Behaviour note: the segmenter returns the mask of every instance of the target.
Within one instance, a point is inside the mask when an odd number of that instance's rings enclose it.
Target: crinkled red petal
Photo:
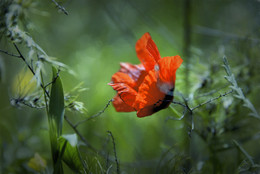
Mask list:
[[[119,71],[120,72],[127,74],[135,81],[137,81],[139,78],[142,72],[146,70],[145,69],[142,64],[138,65],[134,65],[129,63],[120,63],[120,67],[121,67]]]
[[[136,82],[136,86],[134,87],[133,87],[136,91],[142,82],[144,78],[147,74],[147,73],[143,65],[142,64],[138,65],[133,65],[129,63],[120,63],[121,68],[120,68],[119,72],[125,73],[126,74],[130,76],[128,77],[130,77]]]
[[[179,68],[183,61],[180,56],[176,55],[178,56],[165,57],[159,60],[158,62],[159,74],[159,78],[161,82],[168,83],[175,83],[176,75],[176,70]]]
[[[137,42],[136,45],[136,50],[137,56],[145,68],[147,72],[151,70],[155,68],[154,67],[160,58],[160,55],[158,49],[156,45],[152,39],[149,33],[145,33]]]
[[[113,105],[117,112],[130,112],[135,111],[134,108],[128,105],[122,100],[118,94],[114,97],[112,104],[113,102]]]
[[[121,72],[116,72],[112,77],[111,79],[112,83],[116,84],[117,83],[122,83],[126,84],[132,88],[136,87],[137,84],[136,83],[128,74]]]
[[[165,94],[161,92],[157,86],[157,79],[155,70],[151,70],[145,78],[142,84],[140,85],[134,106],[136,110],[139,110],[147,106],[152,105],[161,100],[164,98]]]
[[[113,87],[113,89],[117,91],[118,96],[120,97],[123,102],[130,106],[132,106],[135,101],[137,93],[135,90],[126,84],[122,83],[109,83],[109,85]]]

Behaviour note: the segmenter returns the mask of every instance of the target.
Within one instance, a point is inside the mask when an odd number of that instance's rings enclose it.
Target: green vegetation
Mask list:
[[[195,1],[189,0],[115,1],[88,1],[82,0],[74,1],[64,0],[60,1],[6,0],[0,0],[0,8],[0,133],[0,173],[6,174],[13,173],[185,173],[200,174],[259,173],[260,169],[260,120],[259,112],[260,64],[259,60],[260,52],[260,18],[259,14],[260,2],[256,0],[247,1],[241,0],[203,0]],[[116,93],[108,84],[113,74],[118,71],[120,62],[139,63],[135,50],[135,43],[145,32],[149,32],[159,49],[162,57],[180,55],[184,62],[177,71],[173,103],[169,107],[148,117],[138,118],[135,112],[124,113],[116,112],[112,104],[112,100]]]

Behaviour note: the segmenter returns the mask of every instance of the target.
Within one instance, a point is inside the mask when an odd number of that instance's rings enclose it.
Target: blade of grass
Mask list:
[[[55,124],[57,127],[57,136],[59,137],[62,133],[62,128],[64,116],[64,97],[63,88],[61,80],[59,76],[57,78],[57,69],[53,67],[53,80],[54,78],[52,85],[50,98],[49,109],[49,115],[51,119],[54,119]]]
[[[252,158],[240,144],[235,140],[233,140],[233,142],[236,146],[245,156],[248,160],[250,162],[251,166],[254,166],[255,164],[253,160],[252,159]]]
[[[53,80],[51,90],[48,113],[49,129],[50,138],[53,162],[54,173],[57,174],[63,173],[62,162],[61,157],[62,159],[62,155],[60,153],[60,146],[58,142],[58,138],[61,136],[62,132],[62,128],[64,116],[64,94],[63,89],[62,82],[59,76],[57,76],[57,69],[54,67],[52,68],[53,72]]]

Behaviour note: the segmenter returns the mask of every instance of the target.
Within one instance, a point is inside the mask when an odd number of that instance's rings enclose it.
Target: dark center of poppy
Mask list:
[[[167,108],[172,101],[174,97],[173,98],[173,94],[174,88],[172,88],[172,90],[171,88],[165,96],[163,100],[159,100],[155,103],[153,108],[153,112],[157,112],[161,110],[162,109],[163,109]]]

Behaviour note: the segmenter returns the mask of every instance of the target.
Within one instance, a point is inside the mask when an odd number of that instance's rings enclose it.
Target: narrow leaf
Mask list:
[[[245,156],[250,163],[252,167],[253,166],[255,165],[253,159],[252,158],[242,146],[235,140],[233,140],[233,142],[236,146]]]
[[[57,139],[62,133],[62,129],[64,114],[64,96],[62,83],[60,78],[57,73],[57,69],[53,67],[53,81],[51,91],[50,101],[49,106],[49,113],[51,120],[54,120],[55,124],[55,125],[57,128]]]
[[[54,67],[52,68],[53,72],[53,77],[51,91],[49,106],[48,118],[49,122],[49,130],[51,145],[52,154],[53,162],[54,174],[59,174],[63,173],[62,163],[61,159],[62,155],[59,150],[61,146],[58,143],[58,139],[62,133],[62,129],[64,114],[64,94],[61,80],[59,76],[58,77],[57,69]]]
[[[77,145],[78,143],[76,134],[70,134],[68,135],[62,135],[58,140],[60,148],[61,147],[63,147],[65,143],[66,145],[66,147],[64,151],[63,150],[63,154],[62,158],[65,163],[74,171],[79,173],[83,173],[84,169],[84,164],[79,153],[79,151]],[[62,150],[61,148],[60,151]]]

